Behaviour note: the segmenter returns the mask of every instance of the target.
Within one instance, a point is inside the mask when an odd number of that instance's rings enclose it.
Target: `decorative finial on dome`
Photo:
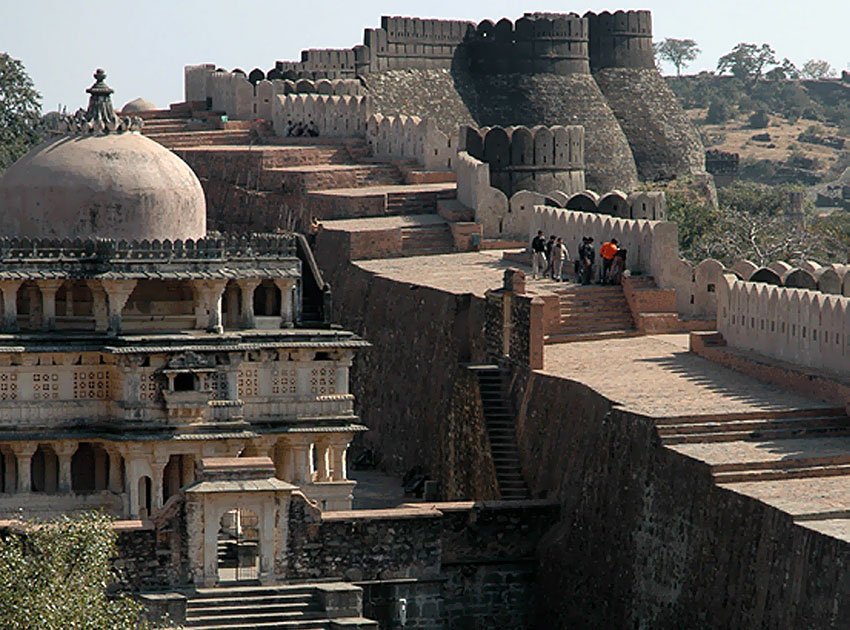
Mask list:
[[[87,111],[80,109],[72,116],[66,115],[62,116],[58,124],[58,132],[79,134],[86,133],[102,133],[106,134],[115,132],[140,131],[143,125],[143,120],[138,117],[119,117],[114,110],[111,97],[114,90],[105,83],[106,72],[98,67],[93,76],[96,82],[86,90],[90,97]]]

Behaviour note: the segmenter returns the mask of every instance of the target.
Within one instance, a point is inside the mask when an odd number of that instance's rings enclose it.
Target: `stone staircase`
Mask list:
[[[545,343],[549,344],[598,339],[634,336],[638,334],[632,315],[621,286],[584,286],[576,284],[556,284],[551,290],[559,295],[560,319],[558,328],[545,336]]]
[[[505,392],[504,373],[497,365],[470,366],[470,369],[477,375],[484,416],[501,498],[505,500],[523,500],[529,497],[528,489],[522,475],[516,438],[515,419]]]
[[[731,442],[745,440],[768,440],[813,437],[850,436],[850,418],[843,408],[803,410],[784,413],[768,412],[746,415],[705,416],[663,419],[656,420],[659,434],[665,444],[705,443],[710,442]]]
[[[198,589],[187,596],[185,629],[198,630],[245,630],[252,629],[277,630],[333,630],[340,628],[377,630],[378,624],[362,617],[332,617],[323,606],[317,588],[311,585],[297,586],[254,586],[220,587]]]
[[[405,227],[401,229],[402,239],[402,252],[404,256],[414,256],[451,253],[454,249],[454,242],[448,222],[443,224]]]

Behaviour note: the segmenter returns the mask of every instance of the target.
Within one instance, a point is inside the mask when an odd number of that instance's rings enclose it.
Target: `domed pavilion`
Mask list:
[[[116,116],[102,69],[97,71],[87,110],[65,118],[53,137],[35,148],[8,169],[0,181],[0,311],[3,320],[0,347],[0,518],[53,515],[98,507],[124,519],[154,519],[171,497],[195,481],[196,467],[203,457],[270,457],[280,484],[296,486],[325,509],[349,509],[354,484],[346,476],[346,449],[355,432],[361,431],[347,386],[353,352],[365,342],[328,324],[329,293],[303,237],[289,233],[229,237],[206,233],[205,195],[194,172],[179,157],[139,133],[142,120]]]

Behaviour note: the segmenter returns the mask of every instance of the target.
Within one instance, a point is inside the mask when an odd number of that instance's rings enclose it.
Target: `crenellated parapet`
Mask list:
[[[276,78],[296,80],[304,78],[315,79],[336,79],[355,78],[355,51],[352,47],[346,49],[309,49],[301,51],[301,61],[277,61],[274,68],[268,72],[270,79]]]
[[[587,20],[575,14],[528,13],[514,22],[505,18],[495,23],[486,19],[470,32],[464,44],[470,71],[481,74],[503,74],[514,73],[531,74],[546,73],[563,75],[574,74],[585,74],[589,72],[588,47],[589,30]]]
[[[466,21],[453,20],[426,19],[413,17],[381,16],[381,28],[365,29],[363,45],[355,47],[357,74],[404,68],[418,68],[422,69],[451,68],[458,47],[464,40],[469,30],[474,28],[474,24]]]
[[[580,126],[538,126],[532,128],[518,126],[505,128],[499,127],[478,129],[467,126],[461,135],[465,144],[462,148],[472,157],[489,165],[490,184],[510,197],[514,193],[523,190],[545,193],[555,190],[580,190],[584,188],[584,128]]]
[[[585,14],[589,29],[589,46],[590,66],[593,71],[608,67],[625,68],[654,68],[654,55],[652,39],[652,21],[651,12],[647,10],[621,11],[612,13],[605,11],[598,14],[591,12]]]

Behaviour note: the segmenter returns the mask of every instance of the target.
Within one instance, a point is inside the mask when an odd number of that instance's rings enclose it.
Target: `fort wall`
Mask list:
[[[371,113],[371,99],[367,96],[341,96],[311,93],[277,95],[274,99],[271,118],[276,135],[286,136],[289,125],[314,123],[321,137],[363,137],[366,133],[366,123]]]
[[[627,68],[655,68],[652,40],[652,19],[651,12],[646,10],[630,11],[620,11],[612,13],[605,11],[598,14],[589,11],[584,16],[588,23],[589,37],[589,55],[591,69],[595,72],[600,69],[608,67]]]
[[[380,114],[374,114],[369,117],[366,127],[366,137],[367,143],[375,157],[394,160],[413,160],[430,170],[452,170],[456,163],[457,142],[456,135],[449,135],[441,131],[433,118],[420,119],[414,116],[384,116]]]
[[[779,287],[767,284],[742,281],[727,273],[719,283],[717,301],[718,317],[718,330],[730,346],[746,350],[801,366],[826,370],[843,374],[847,373],[848,357],[850,353],[847,332],[850,327],[850,299],[837,295],[830,295],[811,290]]]
[[[465,150],[470,156],[489,165],[490,185],[500,190],[508,196],[523,190],[545,193],[557,190],[569,193],[585,189],[584,164],[584,129],[579,126],[527,127],[516,127],[479,129],[467,127],[459,132],[465,135]]]

